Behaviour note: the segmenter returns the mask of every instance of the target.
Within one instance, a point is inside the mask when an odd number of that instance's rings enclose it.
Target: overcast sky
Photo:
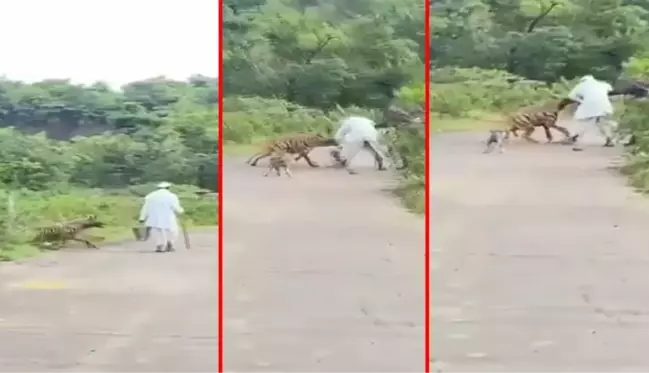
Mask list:
[[[218,0],[0,0],[2,54],[0,58],[0,74],[10,79],[33,81],[49,78],[68,78],[77,83],[88,83],[101,80],[116,86],[135,80],[160,75],[182,80],[195,73],[216,77],[218,65]]]

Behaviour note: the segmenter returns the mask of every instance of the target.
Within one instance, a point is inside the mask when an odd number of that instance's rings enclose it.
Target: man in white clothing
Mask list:
[[[612,121],[613,107],[609,98],[609,93],[614,90],[611,85],[605,82],[596,80],[592,75],[588,75],[581,78],[580,82],[576,85],[568,95],[569,99],[579,103],[574,118],[571,128],[571,138],[573,145],[586,132],[594,127],[598,128],[601,134],[605,137],[606,141],[604,146],[608,147],[613,146],[613,132],[616,122]],[[574,145],[573,151],[582,151],[581,147]]]
[[[181,215],[184,211],[180,205],[178,197],[169,190],[171,184],[167,182],[162,182],[157,185],[157,189],[146,196],[140,214],[139,221],[145,225],[151,232],[154,237],[156,244],[156,252],[167,252],[174,251],[174,243],[177,237],[178,229],[177,215]]]
[[[380,170],[384,170],[384,157],[379,150],[378,140],[379,134],[375,127],[375,123],[370,119],[358,116],[353,116],[344,119],[335,135],[335,138],[341,149],[340,154],[341,162],[346,168],[351,175],[357,173],[349,167],[353,158],[355,158],[362,149],[366,148],[372,152]]]

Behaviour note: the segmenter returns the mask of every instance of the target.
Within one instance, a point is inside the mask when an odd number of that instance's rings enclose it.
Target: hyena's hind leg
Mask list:
[[[535,127],[534,126],[530,126],[526,128],[522,136],[525,140],[531,143],[539,143],[539,141],[531,137],[535,129]]]

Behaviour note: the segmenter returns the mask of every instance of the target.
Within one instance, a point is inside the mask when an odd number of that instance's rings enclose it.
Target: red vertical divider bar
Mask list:
[[[424,372],[430,372],[431,360],[431,293],[431,278],[430,264],[431,260],[430,253],[430,214],[431,216],[430,206],[430,107],[430,36],[431,0],[425,0],[425,13],[424,36],[425,46],[424,50],[425,72],[424,77],[425,81],[424,104],[426,109],[424,118],[425,132],[425,217],[425,261],[425,282],[424,286],[425,296],[424,316],[425,316],[424,326],[425,366]]]
[[[218,242],[218,253],[217,257],[218,263],[218,272],[217,279],[218,283],[217,296],[218,301],[217,310],[218,315],[217,328],[217,360],[218,372],[223,372],[223,353],[224,349],[223,326],[223,277],[223,267],[224,250],[223,243],[223,140],[223,111],[222,107],[223,103],[223,36],[222,32],[223,26],[223,0],[219,0],[219,5],[218,28],[219,32],[218,71],[218,160],[217,164],[218,186]]]

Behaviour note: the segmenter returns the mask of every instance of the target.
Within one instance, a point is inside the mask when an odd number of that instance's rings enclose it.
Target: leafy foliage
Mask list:
[[[0,126],[5,128],[0,130],[0,153],[3,163],[0,173],[0,182],[13,187],[23,187],[34,190],[49,189],[52,183],[69,183],[93,187],[119,187],[162,179],[181,184],[197,184],[199,166],[217,158],[216,80],[198,76],[187,82],[172,81],[159,77],[125,85],[121,92],[111,90],[104,84],[98,83],[88,86],[75,85],[65,81],[52,80],[28,84],[5,80],[0,82]],[[216,184],[202,186],[215,191]]]
[[[386,89],[395,89],[416,76],[423,76],[423,2],[418,0],[359,0],[352,3],[338,0],[324,2],[297,0],[270,0],[266,1],[229,1],[224,4],[224,90],[227,94],[281,99],[300,105],[328,110],[337,106],[384,107],[387,102]]]
[[[431,48],[434,67],[452,66],[502,70],[533,80],[555,82],[563,78],[570,79],[590,73],[600,79],[615,80],[621,71],[622,64],[646,44],[647,23],[649,19],[649,6],[645,1],[605,0],[595,2],[587,0],[437,0],[433,2]]]

